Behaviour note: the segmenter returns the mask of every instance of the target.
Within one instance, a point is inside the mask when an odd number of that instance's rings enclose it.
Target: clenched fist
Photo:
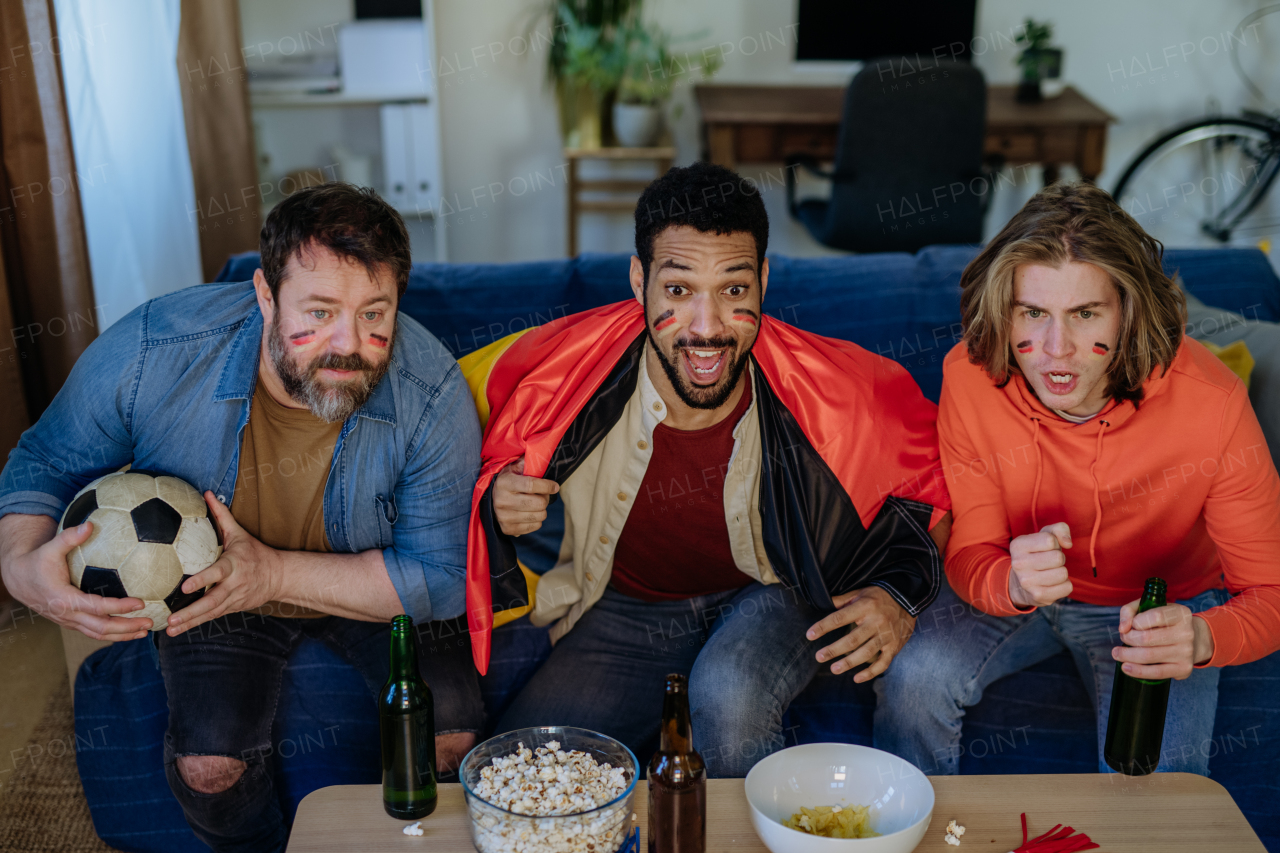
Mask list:
[[[1043,527],[1040,532],[1016,537],[1010,542],[1011,568],[1009,579],[1009,594],[1014,604],[1021,608],[1047,606],[1071,594],[1073,588],[1065,565],[1066,559],[1062,549],[1072,548],[1071,532],[1065,521]]]
[[[538,530],[547,516],[546,510],[551,496],[559,492],[559,485],[554,481],[524,475],[524,460],[522,458],[513,464],[506,467],[495,479],[493,489],[493,502],[494,512],[502,532],[510,536],[517,536]]]

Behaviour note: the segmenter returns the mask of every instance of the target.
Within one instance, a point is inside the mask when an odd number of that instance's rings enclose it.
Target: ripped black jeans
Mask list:
[[[385,683],[389,670],[389,625],[330,616],[310,619],[235,613],[213,620],[174,638],[158,634],[159,659],[168,697],[169,721],[164,750],[167,780],[196,836],[218,853],[283,851],[289,833],[272,778],[272,727],[288,655],[303,636],[322,641],[359,670],[374,697]],[[481,731],[484,713],[464,618],[419,626],[419,667],[433,694],[437,734]],[[227,790],[214,794],[198,792],[186,784],[176,766],[177,756],[228,756],[246,762],[244,774]],[[427,634],[460,638],[451,642],[434,643]],[[376,714],[376,706],[370,702],[369,714]]]

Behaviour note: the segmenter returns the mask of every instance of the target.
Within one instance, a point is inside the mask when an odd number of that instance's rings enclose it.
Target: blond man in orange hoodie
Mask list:
[[[991,683],[1068,648],[1085,680],[1098,714],[1099,770],[1116,660],[1136,678],[1173,679],[1159,769],[1208,773],[1220,667],[1258,660],[1280,648],[1280,481],[1243,383],[1202,345],[1184,336],[1185,296],[1161,269],[1161,247],[1103,191],[1093,186],[1058,184],[1037,193],[963,272],[961,300],[964,340],[946,357],[938,423],[942,458],[955,516],[945,564],[950,586],[920,618],[914,637],[876,684],[875,743],[936,774],[957,772],[964,713]],[[1145,578],[1166,579],[1170,605],[1135,615]]]

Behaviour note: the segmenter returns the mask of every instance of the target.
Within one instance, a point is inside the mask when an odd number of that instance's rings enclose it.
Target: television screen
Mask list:
[[[356,20],[387,18],[422,18],[422,0],[355,0],[355,6]]]
[[[976,0],[921,0],[908,4],[890,0],[798,0],[798,26],[796,56],[797,61],[816,60],[852,61],[892,55],[915,55],[969,59],[970,47],[974,34]]]

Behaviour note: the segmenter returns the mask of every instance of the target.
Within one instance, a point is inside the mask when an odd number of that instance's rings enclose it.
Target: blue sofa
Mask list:
[[[885,254],[819,259],[772,258],[766,313],[808,330],[853,341],[905,364],[931,399],[939,397],[942,359],[958,338],[958,277],[976,250],[968,247],[929,247],[916,254]],[[191,834],[163,776],[161,756],[167,711],[163,684],[145,640],[106,647],[85,660],[76,681],[75,702],[79,769],[98,834],[111,845],[127,851],[195,851],[207,849]],[[573,260],[501,265],[415,265],[401,309],[426,325],[458,356],[522,328],[630,296],[625,255],[586,255]],[[300,799],[315,788],[338,783],[375,783],[379,778],[374,704],[357,673],[320,644],[304,642],[291,658],[276,723],[274,771],[285,813],[292,816]],[[1090,773],[1096,769],[1094,718],[1084,686],[1066,653],[994,684],[966,717],[961,766],[962,773]],[[1211,775],[1229,790],[1269,849],[1280,852],[1280,653],[1252,664],[1224,669],[1210,765]],[[1280,322],[1280,283],[1262,253],[1250,250],[1168,251],[1166,262],[1205,303]],[[870,744],[874,695],[870,686],[828,675],[818,677],[793,705],[785,720],[788,742],[843,741]],[[549,651],[546,632],[520,620],[495,632],[492,667],[482,684],[492,722]],[[551,518],[541,539],[522,544],[522,557],[537,572],[551,567],[560,519]],[[256,253],[232,257],[218,280],[247,280],[258,263]],[[464,639],[438,636],[437,645]]]

